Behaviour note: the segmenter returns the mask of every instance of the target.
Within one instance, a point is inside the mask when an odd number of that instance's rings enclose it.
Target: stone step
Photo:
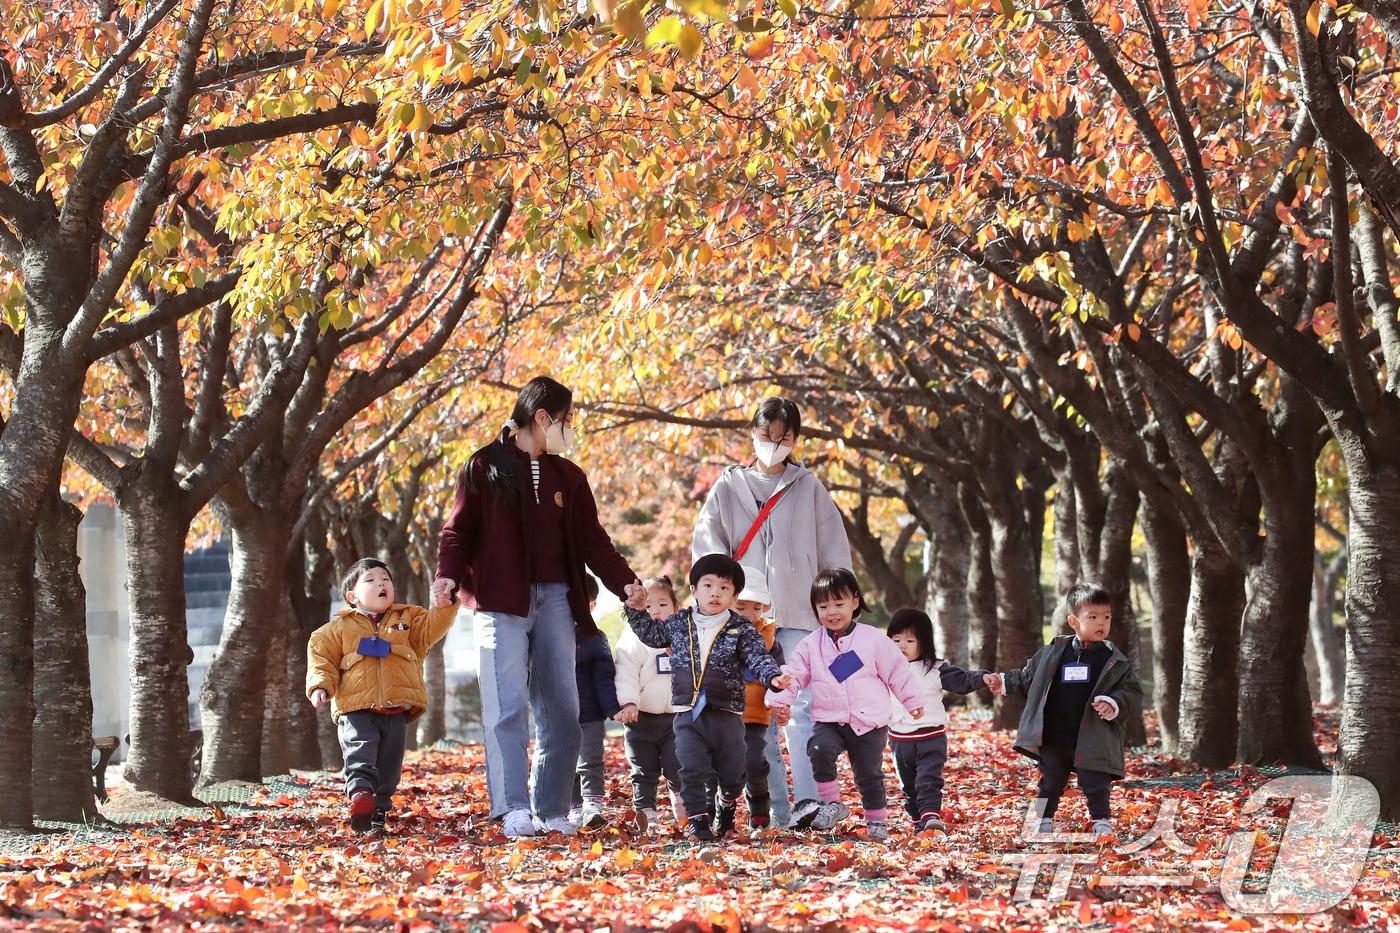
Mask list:
[[[186,591],[186,605],[187,611],[197,609],[218,609],[222,612],[223,608],[227,606],[228,600],[228,591],[208,590],[210,591]]]
[[[191,572],[187,569],[184,575],[184,584],[187,592],[198,592],[215,591],[228,592],[231,584],[231,577],[227,570],[211,572]]]
[[[186,573],[221,572],[227,574],[229,570],[229,556],[225,554],[212,554],[208,552],[199,552],[185,555],[184,566]]]

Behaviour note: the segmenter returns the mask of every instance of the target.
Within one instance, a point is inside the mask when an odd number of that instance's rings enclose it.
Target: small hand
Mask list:
[[[638,707],[633,704],[628,704],[620,709],[613,717],[615,721],[624,724],[633,724],[638,721],[639,713]]]
[[[1092,707],[1100,717],[1105,720],[1111,720],[1117,716],[1117,712],[1112,703],[1101,699],[1093,702]]]
[[[789,707],[777,707],[774,711],[775,718],[779,727],[785,727],[791,722],[791,711]]]
[[[646,607],[646,587],[639,581],[629,584],[624,589],[624,593],[626,597],[626,605],[635,610],[644,610]]]
[[[781,674],[771,682],[772,689],[783,691],[796,689],[797,685],[796,678],[790,674]]]
[[[1000,674],[988,673],[983,676],[984,683],[991,692],[995,695],[1003,695],[1005,691],[1004,677]]]
[[[325,706],[329,700],[327,692],[323,689],[318,688],[312,692],[310,699],[314,707],[319,709]]]
[[[924,713],[924,707],[919,707],[908,711],[911,717],[918,719],[922,717]]]
[[[452,581],[445,578],[437,578],[431,586],[431,604],[433,608],[440,608],[455,604],[455,585]]]

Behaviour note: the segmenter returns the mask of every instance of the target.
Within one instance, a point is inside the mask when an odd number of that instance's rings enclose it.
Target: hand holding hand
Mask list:
[[[327,693],[324,689],[317,688],[310,696],[310,700],[315,708],[319,709],[325,706],[329,701],[329,697]]]
[[[796,679],[793,675],[784,673],[773,679],[771,683],[772,689],[782,691],[796,689],[797,684]]]
[[[447,578],[437,578],[433,583],[431,589],[431,604],[434,609],[452,605],[456,602],[455,595],[455,584]]]
[[[775,718],[777,723],[780,727],[786,727],[790,722],[792,717],[790,707],[777,707],[774,711]]]
[[[1004,695],[1005,691],[1004,675],[993,673],[988,673],[983,676],[984,683],[991,692],[995,695]]]
[[[627,585],[624,589],[627,607],[636,610],[644,610],[646,607],[646,587],[639,581]]]
[[[615,721],[624,724],[633,724],[638,721],[639,711],[637,706],[629,703],[628,705],[622,707],[613,717]]]

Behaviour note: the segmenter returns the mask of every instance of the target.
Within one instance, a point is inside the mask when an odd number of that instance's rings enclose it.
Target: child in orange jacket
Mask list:
[[[350,804],[350,822],[354,831],[382,834],[402,769],[407,723],[422,715],[428,703],[423,667],[428,650],[445,636],[456,617],[457,607],[445,580],[434,584],[431,609],[394,603],[394,586],[388,567],[380,560],[365,557],[352,565],[342,583],[347,608],[309,637],[306,695],[318,709],[330,702],[345,762],[346,793]]]

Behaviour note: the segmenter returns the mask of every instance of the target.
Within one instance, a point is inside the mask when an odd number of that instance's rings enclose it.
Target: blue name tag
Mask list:
[[[1070,684],[1075,683],[1088,683],[1089,679],[1090,669],[1089,665],[1085,663],[1067,663],[1062,668],[1062,683]]]
[[[382,658],[387,656],[390,652],[390,642],[376,636],[365,636],[360,639],[357,651],[361,656]]]
[[[865,666],[856,652],[848,651],[839,655],[829,666],[830,671],[839,683],[848,679]]]
[[[697,699],[690,712],[692,720],[697,720],[707,705],[707,698],[705,692],[702,690]]]

